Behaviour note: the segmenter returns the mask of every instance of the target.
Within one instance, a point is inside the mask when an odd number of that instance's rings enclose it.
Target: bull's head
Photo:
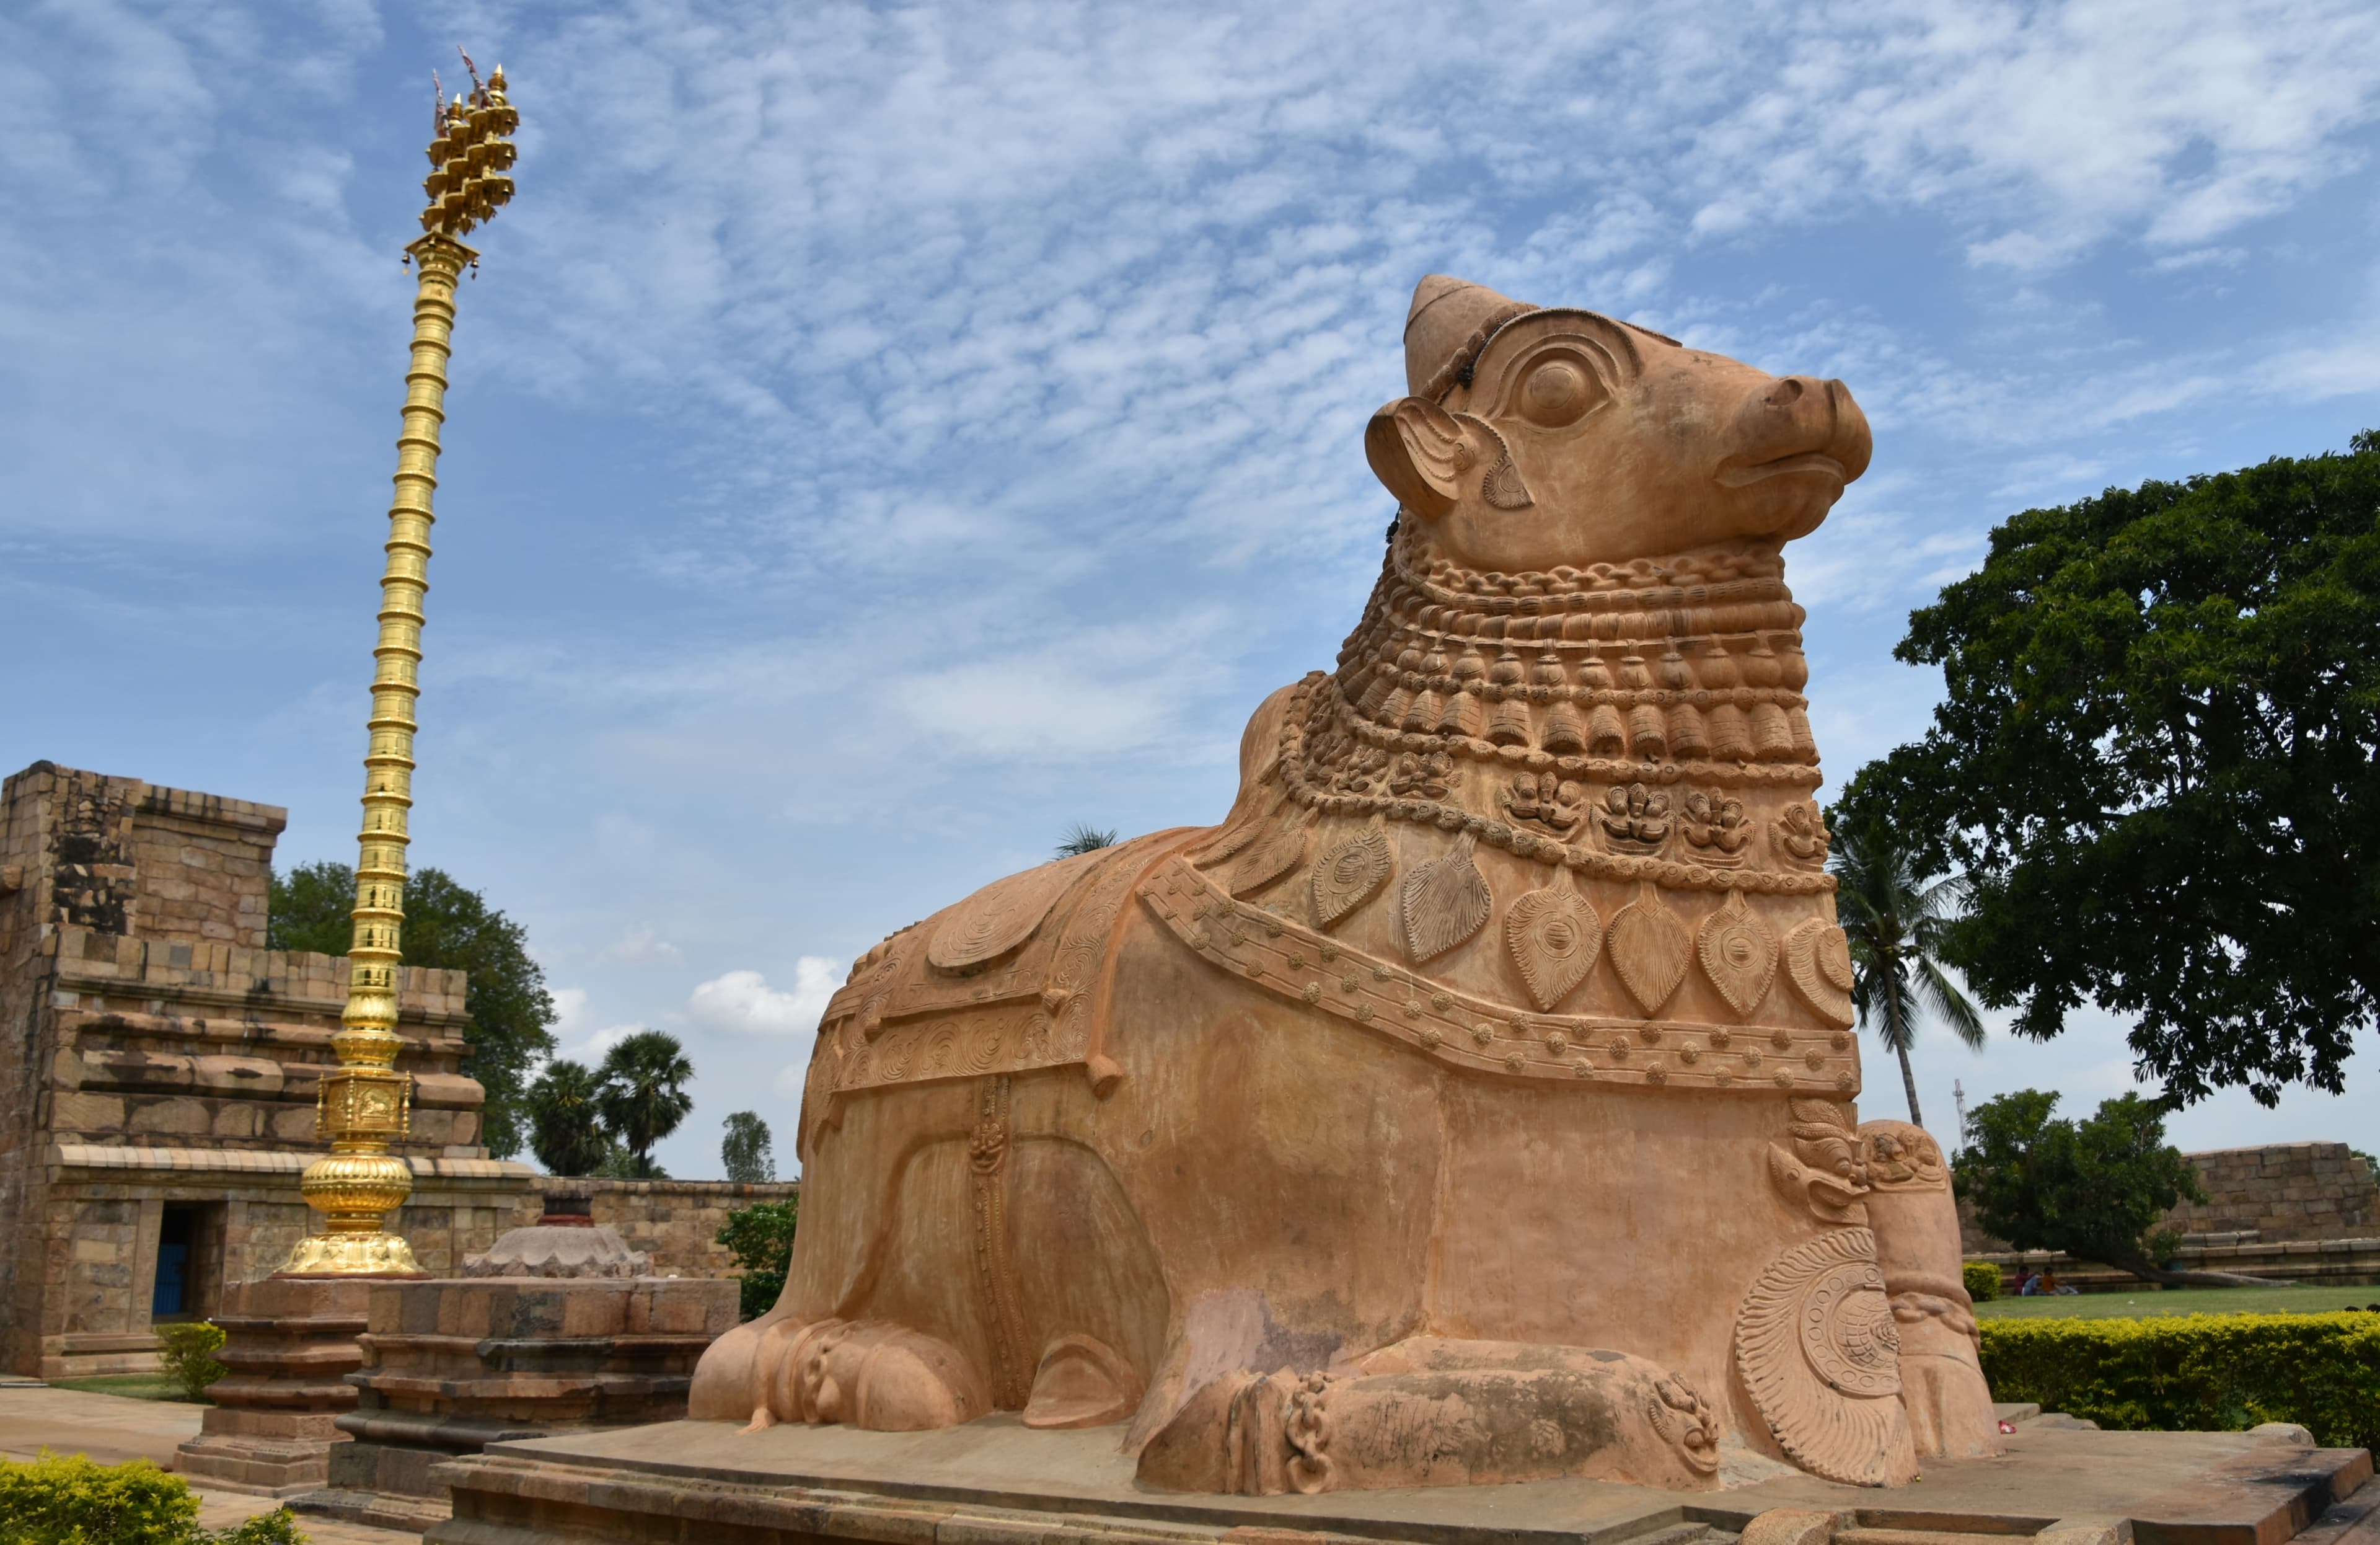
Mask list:
[[[1840,381],[1775,375],[1584,310],[1528,308],[1476,286],[1434,274],[1418,286],[1405,333],[1410,395],[1380,408],[1366,431],[1366,455],[1376,473],[1409,513],[1429,523],[1437,549],[1474,569],[1519,573],[1672,554],[1732,538],[1772,536],[1785,541],[1812,531],[1871,457],[1866,419]]]

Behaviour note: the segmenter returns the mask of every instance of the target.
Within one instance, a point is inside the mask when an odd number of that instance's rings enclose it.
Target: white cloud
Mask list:
[[[595,958],[605,963],[640,967],[652,966],[675,966],[684,964],[684,954],[677,945],[659,936],[657,930],[650,923],[639,923],[625,931],[619,938],[596,952]]]
[[[290,806],[292,859],[351,853],[355,736],[386,478],[411,284],[398,267],[422,123],[414,80],[459,37],[512,64],[525,124],[518,199],[484,235],[485,273],[461,293],[424,686],[419,852],[489,889],[575,982],[565,1042],[588,1055],[642,1024],[700,1034],[706,1089],[761,1089],[803,1051],[819,984],[722,969],[794,938],[842,957],[1047,850],[1074,819],[1135,831],[1212,818],[1228,803],[1237,734],[1264,692],[1330,659],[1371,584],[1390,505],[1363,465],[1362,423],[1402,382],[1396,340],[1415,279],[1453,271],[1540,301],[1594,304],[1765,366],[1844,377],[1876,423],[1876,466],[1791,567],[1838,694],[1816,699],[1831,770],[1916,732],[1933,678],[1888,663],[1900,612],[1979,556],[1985,527],[2014,506],[2339,443],[2380,382],[2365,195],[2380,98],[2380,40],[2364,0],[1983,0],[1501,6],[1462,18],[1413,4],[865,6],[526,7],[438,0],[427,23],[400,7],[232,0],[210,6],[0,6],[0,203],[44,213],[0,228],[0,384],[12,498],[0,504],[0,650],[81,639],[91,672],[204,678],[130,730],[45,680],[0,728],[1,770],[48,756]],[[64,58],[111,84],[110,113],[79,112]]]
[[[698,984],[690,995],[687,1007],[693,1022],[704,1028],[736,1032],[802,1035],[814,1030],[832,992],[839,987],[846,963],[821,956],[805,955],[796,960],[794,987],[789,991],[773,990],[760,971],[736,969]]]

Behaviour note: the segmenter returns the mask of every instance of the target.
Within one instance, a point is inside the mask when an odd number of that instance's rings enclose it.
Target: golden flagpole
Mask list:
[[[409,1131],[411,1077],[395,1067],[404,1042],[395,1030],[418,679],[436,468],[457,281],[480,255],[457,238],[488,221],[511,196],[517,112],[508,102],[501,66],[481,87],[445,104],[431,145],[422,236],[406,249],[418,275],[413,336],[386,552],[367,755],[347,1002],[333,1043],[338,1064],[321,1079],[317,1136],[330,1140],[332,1152],[307,1168],[300,1186],[309,1206],[322,1214],[322,1231],[300,1240],[282,1270],[284,1275],[421,1275],[407,1242],[382,1225],[412,1191],[411,1167],[389,1150]]]

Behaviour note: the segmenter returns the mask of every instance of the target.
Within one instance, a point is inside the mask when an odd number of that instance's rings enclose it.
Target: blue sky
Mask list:
[[[2325,450],[2380,420],[2380,284],[2373,156],[2380,145],[2380,33],[2363,3],[1404,6],[861,5],[35,4],[0,9],[0,765],[50,760],[290,807],[285,859],[351,858],[370,645],[412,286],[396,256],[414,231],[433,67],[454,82],[455,42],[507,67],[524,120],[518,200],[480,238],[484,272],[463,287],[431,582],[415,846],[528,925],[579,1055],[645,1024],[680,1033],[698,1064],[696,1113],[660,1154],[678,1175],[715,1175],[721,1119],[752,1107],[789,1137],[816,1011],[854,955],[883,934],[1046,854],[1075,820],[1136,832],[1218,818],[1241,724],[1267,690],[1330,661],[1371,583],[1390,505],[1363,465],[1364,419],[1402,388],[1398,329],[1415,280],[1451,271],[1528,299],[1602,309],[1767,368],[1847,379],[1876,426],[1875,468],[1788,563],[1808,625],[1817,736],[1834,777],[1921,730],[1938,683],[1889,659],[1909,609],[1974,563],[1996,519],[2119,484]],[[1925,1045],[1918,1067],[1931,1124],[1948,1129],[1951,1092],[2057,1087],[2080,1107],[2131,1086],[2121,1024],[2088,1014],[2057,1044]],[[2217,1098],[2172,1124],[2187,1148],[2333,1137],[2380,1150],[2371,1033],[2344,1097]],[[1868,1113],[1902,1114],[1896,1074],[1870,1043]]]

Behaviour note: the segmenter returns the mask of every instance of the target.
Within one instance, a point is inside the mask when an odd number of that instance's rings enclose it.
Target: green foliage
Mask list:
[[[798,1197],[778,1203],[761,1203],[730,1211],[714,1242],[731,1250],[743,1275],[740,1289],[740,1318],[748,1320],[767,1312],[783,1293],[796,1230]]]
[[[2136,1021],[2129,1040],[2138,1067],[2185,1101],[2242,1084],[2268,1106],[2293,1081],[2340,1093],[2355,1035],[2380,1007],[2380,432],[2364,432],[2347,454],[2275,460],[2236,472],[2118,490],[2063,507],[2026,510],[1995,529],[1985,566],[1914,614],[1898,658],[1944,669],[1946,695],[1925,738],[1864,768],[1844,791],[1843,807],[1912,833],[1928,870],[1964,870],[1972,913],[1953,941],[1952,959],[1986,1005],[2016,1008],[2015,1031],[2046,1040],[2087,1000]]]
[[[2081,1123],[2053,1116],[2059,1095],[2027,1089],[1985,1101],[1968,1115],[1967,1146],[1954,1158],[1953,1179],[1959,1196],[1973,1199],[1980,1226],[2020,1249],[2049,1249],[2120,1269],[2150,1281],[2173,1280],[2155,1264],[2170,1254],[2179,1236],[2155,1225],[2180,1200],[2206,1200],[2195,1168],[2163,1138],[2164,1104],[2130,1094],[2105,1101],[2092,1117]]]
[[[1061,859],[1079,856],[1114,845],[1119,838],[1116,829],[1099,829],[1076,821],[1055,850],[1054,857]]]
[[[2148,1319],[1980,1320],[1982,1366],[1997,1401],[2030,1402],[2113,1429],[2240,1430],[2272,1420],[2306,1426],[2324,1447],[2380,1447],[2380,1317],[2367,1313],[2193,1315]]]
[[[1838,819],[1828,865],[1837,881],[1837,917],[1847,937],[1853,966],[1852,1001],[1863,1025],[1873,1025],[1882,1041],[1899,1059],[1912,1125],[1923,1125],[1909,1051],[1920,1016],[1929,1013],[1950,1028],[1969,1048],[1980,1050],[1985,1034],[1978,1011],[1940,964],[1945,937],[1959,918],[1962,885],[1953,880],[1929,880],[1915,854],[1892,824],[1875,819]]]
[[[226,1333],[213,1323],[200,1321],[160,1324],[153,1327],[163,1375],[187,1401],[202,1401],[208,1387],[226,1375],[229,1369],[212,1356],[227,1341]]]
[[[1969,1261],[1962,1264],[1963,1283],[1971,1300],[1978,1303],[1995,1300],[2000,1296],[2003,1278],[1998,1268],[1991,1263]]]
[[[298,1527],[295,1514],[289,1506],[285,1505],[270,1513],[260,1515],[232,1527],[221,1530],[199,1530],[193,1536],[191,1545],[305,1545],[310,1537]]]
[[[589,1173],[595,1177],[615,1179],[667,1180],[671,1178],[663,1167],[649,1159],[641,1159],[614,1140],[609,1144],[601,1161]]]
[[[530,1150],[549,1173],[557,1175],[588,1175],[596,1174],[614,1147],[603,1127],[598,1106],[602,1079],[592,1070],[572,1060],[561,1059],[549,1063],[528,1090],[525,1102]]]
[[[185,1481],[144,1459],[103,1466],[84,1455],[60,1456],[46,1449],[32,1463],[0,1459],[0,1539],[10,1545],[305,1545],[308,1537],[297,1527],[294,1515],[286,1506],[221,1531],[199,1526],[200,1502]]]
[[[517,1155],[528,1137],[527,1086],[531,1070],[554,1050],[555,1010],[522,928],[437,868],[425,868],[407,879],[400,947],[407,966],[467,970],[469,1055],[463,1070],[486,1087],[482,1141],[499,1159]],[[353,870],[343,864],[321,861],[273,878],[268,927],[268,947],[345,956],[352,940]]]
[[[695,1077],[692,1065],[676,1038],[657,1030],[643,1030],[628,1036],[610,1048],[598,1073],[601,1082],[595,1102],[608,1133],[630,1152],[637,1178],[666,1178],[650,1158],[652,1146],[674,1132],[693,1107],[693,1099],[683,1087]]]
[[[6,1519],[10,1545],[185,1545],[196,1532],[199,1502],[185,1482],[145,1460],[102,1466],[83,1455],[61,1456],[44,1449],[37,1460],[28,1463],[0,1460],[0,1519]]]
[[[725,1117],[722,1153],[722,1167],[728,1181],[749,1184],[775,1182],[776,1177],[771,1134],[765,1121],[754,1112],[738,1112]]]

